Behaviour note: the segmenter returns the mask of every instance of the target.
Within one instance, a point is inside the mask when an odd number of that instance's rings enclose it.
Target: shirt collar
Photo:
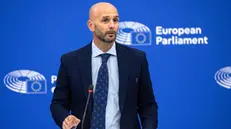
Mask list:
[[[112,55],[114,56],[118,55],[116,53],[116,46],[115,48],[116,43],[114,42],[111,48],[106,52],[101,51],[95,44],[93,40],[92,43],[92,56],[95,57],[99,56],[101,54],[107,53]]]

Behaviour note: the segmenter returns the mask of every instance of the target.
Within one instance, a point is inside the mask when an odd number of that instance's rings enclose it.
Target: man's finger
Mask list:
[[[63,123],[63,129],[68,129],[68,126],[65,120]]]
[[[80,120],[74,116],[73,115],[69,115],[64,121],[63,124],[63,128],[66,129],[70,129],[74,126],[77,126],[80,122]]]
[[[65,120],[64,122],[67,127],[70,123],[69,120]]]
[[[70,129],[73,125],[70,118],[70,120],[67,119],[65,122],[67,129]]]
[[[79,121],[81,120],[77,119],[77,125],[81,122]]]
[[[70,121],[72,118],[72,116],[70,115],[65,119]]]
[[[76,125],[78,125],[80,122],[80,120],[76,118],[75,120],[74,118],[72,122]]]

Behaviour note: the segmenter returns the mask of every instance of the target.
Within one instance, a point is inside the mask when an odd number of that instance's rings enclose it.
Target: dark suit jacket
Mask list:
[[[153,93],[152,87],[152,83],[150,77],[149,71],[148,64],[145,53],[139,50],[132,48],[116,43],[116,47],[118,63],[119,75],[119,105],[121,114],[120,125],[120,129],[140,129],[140,123],[143,129],[156,129],[158,122],[158,115],[157,111],[158,107]],[[84,47],[74,51],[64,54],[61,58],[61,62],[55,89],[54,94],[50,108],[52,116],[57,125],[61,128],[64,120],[70,113],[76,116],[77,118],[82,119],[83,114],[87,99],[89,85],[92,84],[91,58],[92,48],[91,43]],[[88,107],[86,118],[84,124],[84,129],[89,129],[90,127],[91,116],[93,101],[93,97],[91,97]],[[81,128],[80,124],[77,129]],[[139,121],[138,115],[140,118],[140,122]]]

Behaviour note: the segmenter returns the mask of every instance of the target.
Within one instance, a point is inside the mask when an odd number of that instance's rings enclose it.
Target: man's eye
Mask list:
[[[118,22],[118,19],[115,19],[112,21],[117,22]]]
[[[110,20],[106,19],[101,20],[104,22],[108,22]]]

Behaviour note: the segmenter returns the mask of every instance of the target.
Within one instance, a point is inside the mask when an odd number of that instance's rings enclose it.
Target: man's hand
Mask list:
[[[68,115],[70,116],[66,117],[62,124],[62,129],[70,129],[74,126],[76,126],[80,123],[80,119],[77,118],[73,115]]]

